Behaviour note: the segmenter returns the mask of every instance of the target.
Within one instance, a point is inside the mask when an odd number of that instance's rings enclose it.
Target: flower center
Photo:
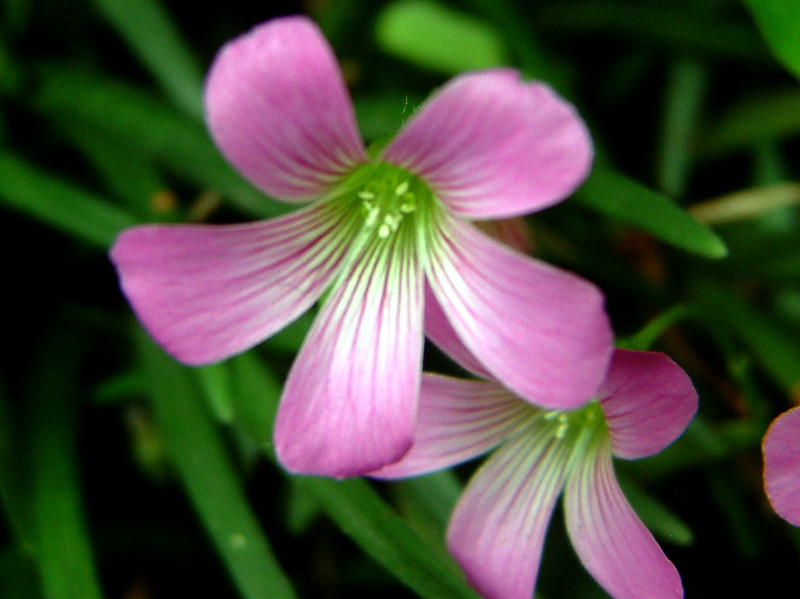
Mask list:
[[[413,231],[413,225],[406,225],[410,221],[430,215],[435,204],[434,196],[429,187],[414,175],[398,167],[385,163],[371,163],[361,166],[349,175],[344,184],[343,197],[349,198],[351,210],[356,208],[362,216],[361,229],[372,239],[386,240],[405,227]]]
[[[371,181],[356,194],[362,200],[362,208],[364,215],[364,228],[369,229],[376,228],[378,237],[384,239],[398,230],[405,216],[414,213],[417,208],[416,193],[411,189],[412,181],[408,178],[397,179],[393,177],[379,181]]]
[[[605,418],[599,403],[595,402],[590,403],[578,409],[565,411],[555,410],[544,412],[541,417],[544,424],[550,428],[552,437],[560,441],[568,438],[576,440],[580,437],[593,437],[607,428]]]

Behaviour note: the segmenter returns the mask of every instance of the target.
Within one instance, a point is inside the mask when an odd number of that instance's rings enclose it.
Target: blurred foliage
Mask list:
[[[180,0],[0,0],[0,201],[7,323],[0,395],[0,597],[8,599],[149,598],[181,596],[254,597],[474,597],[443,546],[447,517],[473,465],[395,484],[288,477],[274,462],[270,445],[272,420],[283,378],[311,320],[309,315],[247,354],[218,365],[191,370],[175,363],[143,337],[121,295],[104,252],[121,229],[137,222],[234,221],[277,215],[288,208],[259,194],[227,165],[211,143],[202,121],[202,76],[221,44],[273,15],[304,12],[320,23],[340,58],[367,141],[391,135],[432,90],[459,71],[505,65],[548,82],[575,103],[590,125],[597,149],[597,168],[575,198],[530,218],[536,255],[593,279],[605,292],[621,345],[666,351],[690,373],[701,395],[700,413],[683,438],[658,457],[618,465],[626,492],[683,576],[687,597],[783,595],[796,585],[800,535],[770,511],[762,490],[760,440],[771,418],[800,400],[800,87],[800,14],[793,0],[396,0],[310,0],[303,2],[201,4]],[[576,561],[557,516],[547,541],[537,597],[590,598],[604,595]],[[437,371],[450,367],[433,349],[425,359]]]

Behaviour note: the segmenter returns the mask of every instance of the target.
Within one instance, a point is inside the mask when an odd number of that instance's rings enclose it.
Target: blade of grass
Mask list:
[[[193,54],[190,47],[169,15],[158,0],[94,0],[97,6],[144,64],[153,74],[173,101],[191,115],[199,119],[203,118],[202,97],[203,74],[199,63]]]
[[[164,354],[141,330],[138,345],[142,361],[151,381],[151,401],[171,455],[194,507],[241,594],[246,599],[270,599],[293,598],[295,594],[287,578],[281,569],[248,503],[243,486],[210,416],[199,398],[199,391],[190,371]]]
[[[323,478],[296,476],[291,481],[315,501],[319,507],[333,522],[371,557],[418,594],[429,599],[475,599],[479,596],[464,582],[456,564],[446,553],[442,544],[438,551],[424,540],[385,502],[365,479],[350,479],[342,482]],[[242,416],[245,429],[255,429],[259,435],[254,439],[260,442],[267,456],[274,461],[275,457],[269,443],[279,397],[274,376],[259,363],[251,351],[232,360],[232,388],[242,397],[233,399],[236,414]],[[249,416],[241,404],[249,401],[253,402]]]
[[[100,248],[107,248],[121,230],[138,222],[133,216],[92,193],[57,178],[7,153],[0,151],[0,202],[10,208],[32,217]]]
[[[699,10],[686,10],[688,5],[669,2],[640,2],[634,3],[617,0],[577,0],[571,1],[559,0],[555,2],[539,3],[541,7],[534,12],[534,17],[542,29],[552,35],[602,35],[614,40],[631,39],[639,43],[670,48],[680,55],[693,55],[702,54],[738,60],[751,64],[769,64],[771,59],[766,47],[752,29],[725,14],[713,14],[703,8],[708,3],[695,3]]]
[[[744,0],[744,4],[749,8],[764,37],[775,55],[796,77],[800,78],[800,4],[795,0]]]
[[[337,481],[313,477],[303,477],[296,481],[315,499],[326,514],[369,555],[410,588],[426,599],[478,599],[479,595],[462,579],[455,562],[449,559],[445,562],[440,553],[435,551],[387,505],[365,479],[352,479]]]
[[[672,65],[668,72],[661,132],[660,152],[657,158],[658,187],[670,197],[678,197],[683,195],[688,177],[695,131],[707,85],[707,70],[697,62],[682,60]]]
[[[596,165],[592,173],[585,183],[576,193],[576,198],[585,206],[638,227],[675,246],[711,258],[721,258],[727,254],[727,249],[723,241],[712,231],[666,197],[620,174],[600,165]]]
[[[777,384],[789,394],[800,395],[800,342],[768,314],[754,308],[740,297],[717,284],[706,281],[696,287],[695,294],[707,317],[729,329],[750,348],[764,370]]]
[[[42,75],[42,91],[34,101],[35,106],[56,124],[67,121],[79,124],[104,136],[130,151],[145,154],[194,184],[221,192],[236,206],[256,216],[272,216],[286,211],[287,207],[277,202],[269,201],[240,177],[225,161],[215,147],[201,124],[156,98],[125,82],[61,65],[54,69],[47,69]]]
[[[797,135],[800,130],[800,95],[795,85],[787,89],[769,93],[761,93],[744,99],[733,106],[712,123],[708,131],[698,136],[696,151],[698,158],[711,159],[723,157],[731,153],[756,147],[759,143],[779,141]]]
[[[507,64],[507,54],[502,38],[491,26],[481,21],[428,0],[401,0],[387,5],[378,16],[375,32],[379,45],[387,52],[421,66],[449,75],[465,71],[491,68]],[[453,52],[453,47],[459,47],[459,52]]]
[[[89,129],[71,122],[62,124],[61,130],[70,138],[79,151],[83,153],[107,185],[109,192],[124,202],[131,212],[144,219],[152,219],[155,215],[153,199],[157,193],[167,189],[167,185],[157,168],[143,156],[120,146]]]
[[[78,458],[78,375],[82,352],[76,332],[57,329],[47,341],[35,365],[28,391],[27,403],[29,410],[33,513],[37,534],[37,556],[40,569],[43,594],[48,599],[100,599],[102,595],[92,555],[81,494]]]

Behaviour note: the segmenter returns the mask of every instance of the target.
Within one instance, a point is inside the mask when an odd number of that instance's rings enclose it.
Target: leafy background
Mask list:
[[[227,166],[213,147],[202,123],[202,75],[219,45],[272,15],[304,12],[318,21],[336,50],[354,97],[362,132],[368,140],[392,134],[431,91],[459,71],[507,64],[550,83],[577,105],[591,127],[598,153],[596,169],[572,200],[530,218],[535,254],[589,277],[603,288],[621,345],[666,351],[690,373],[701,395],[700,414],[683,437],[659,457],[616,465],[627,493],[683,576],[687,597],[783,596],[797,585],[800,533],[773,515],[762,491],[760,441],[771,419],[800,400],[800,190],[798,164],[800,118],[800,7],[792,0],[478,0],[377,2],[364,0],[206,4],[179,0],[1,0],[0,7],[0,248],[3,258],[4,347],[0,391],[0,596],[11,599],[214,597],[475,597],[444,550],[443,532],[450,509],[474,465],[394,484],[287,476],[275,463],[270,446],[272,420],[283,377],[311,319],[306,317],[249,353],[218,365],[188,370],[164,355],[140,330],[119,292],[105,252],[120,229],[142,221],[232,221],[274,216],[286,208],[260,195]],[[549,531],[537,595],[543,598],[604,597],[571,552],[558,510]],[[438,371],[451,368],[431,347],[425,361]]]

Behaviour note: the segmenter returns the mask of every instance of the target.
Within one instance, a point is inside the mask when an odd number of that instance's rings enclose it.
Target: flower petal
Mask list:
[[[109,254],[117,269],[122,289],[146,329],[173,357],[190,364],[201,364],[220,360],[248,349],[298,317],[316,301],[335,274],[352,237],[337,215],[328,206],[317,206],[276,219],[249,224],[226,226],[202,225],[147,225],[128,229],[119,236]]]
[[[800,526],[800,407],[796,407],[784,413],[774,420],[768,430],[763,442],[765,490],[774,509],[780,516],[795,526]]]
[[[619,457],[629,459],[640,458],[658,453],[671,443],[684,431],[696,412],[698,405],[698,395],[686,373],[667,356],[661,353],[618,349],[613,354],[608,374],[598,393],[598,397],[609,426],[614,454]]]
[[[456,506],[449,525],[447,539],[449,549],[466,574],[469,582],[486,599],[530,599],[538,572],[544,537],[555,502],[563,486],[568,453],[558,449],[562,445],[553,439],[548,428],[528,434],[516,435],[498,449],[476,473]]]
[[[207,123],[215,142],[229,161],[253,184],[270,195],[289,200],[319,197],[342,175],[366,159],[364,147],[358,132],[352,104],[333,52],[315,24],[305,17],[275,18],[231,41],[220,50],[211,67],[205,86],[205,104]]]
[[[570,409],[584,404],[592,398],[603,378],[612,348],[612,335],[608,319],[603,308],[604,298],[596,287],[581,278],[519,254],[484,235],[467,223],[451,218],[444,220],[431,247],[427,274],[432,291],[461,341],[498,381],[532,403],[549,408]]]
[[[498,444],[523,423],[533,408],[493,382],[466,380],[425,373],[422,378],[419,407],[413,445],[400,461],[370,474],[377,478],[400,478],[434,471],[460,463],[483,453]]]
[[[384,151],[384,159],[412,172],[424,180],[451,210],[470,219],[502,218],[536,211],[563,200],[585,179],[590,169],[593,153],[590,137],[585,125],[572,106],[556,95],[547,85],[540,83],[522,83],[514,70],[501,69],[457,76],[422,106]]]
[[[320,312],[288,376],[276,420],[275,441],[278,458],[286,468],[294,472],[342,477],[363,474],[399,460],[411,445],[420,383],[422,347],[422,274],[413,252],[403,252],[392,240],[386,244],[372,244],[344,275]]]
[[[577,461],[564,489],[564,505],[568,532],[577,553],[585,567],[605,590],[616,599],[677,599],[684,596],[680,575],[626,500],[614,476],[609,443],[595,449],[594,457]]]

